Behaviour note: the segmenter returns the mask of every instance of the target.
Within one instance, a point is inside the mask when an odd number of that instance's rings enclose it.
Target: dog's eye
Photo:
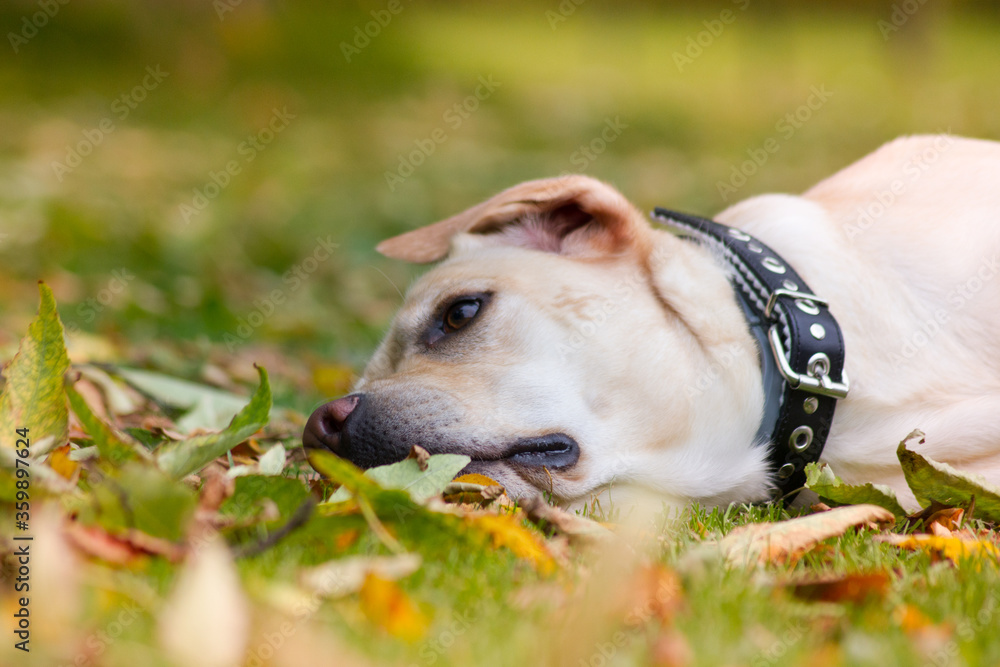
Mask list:
[[[478,313],[481,305],[481,301],[476,299],[464,299],[454,303],[447,309],[444,319],[444,329],[446,333],[452,333],[462,328],[472,321]]]

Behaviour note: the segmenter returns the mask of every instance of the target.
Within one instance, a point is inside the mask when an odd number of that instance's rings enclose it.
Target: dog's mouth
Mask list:
[[[507,462],[523,467],[559,469],[567,468],[576,464],[580,456],[580,449],[578,443],[571,437],[562,433],[557,433],[531,438],[522,438],[513,443],[497,456],[473,456],[473,464],[481,462]]]

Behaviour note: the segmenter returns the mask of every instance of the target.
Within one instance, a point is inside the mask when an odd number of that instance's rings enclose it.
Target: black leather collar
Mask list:
[[[791,266],[765,244],[742,231],[702,218],[656,207],[651,217],[674,234],[706,246],[723,257],[732,267],[730,278],[750,329],[759,345],[765,396],[765,410],[755,445],[769,447],[769,455],[777,497],[792,497],[805,483],[804,465],[819,459],[829,432],[838,399],[846,397],[850,386],[844,368],[845,347],[841,330],[824,300],[816,296]]]

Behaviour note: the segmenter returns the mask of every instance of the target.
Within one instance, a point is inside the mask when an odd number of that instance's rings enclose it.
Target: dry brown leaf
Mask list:
[[[965,510],[961,508],[947,508],[939,510],[930,516],[926,522],[928,529],[938,526],[947,530],[948,532],[960,529],[963,521]]]
[[[614,533],[595,521],[575,515],[556,507],[549,505],[539,494],[530,497],[520,499],[519,505],[529,519],[541,528],[551,527],[559,533],[566,535],[573,541],[586,542],[597,542],[615,537]]]
[[[838,603],[845,602],[858,604],[872,598],[883,599],[888,592],[890,585],[890,575],[886,572],[873,572],[869,573],[855,573],[840,575],[813,577],[796,582],[793,587],[794,594],[798,597],[813,601]]]
[[[407,457],[405,458],[415,460],[420,471],[426,471],[428,468],[428,460],[430,459],[430,455],[428,451],[418,445],[413,445]]]
[[[730,564],[760,563],[782,563],[793,561],[825,539],[841,535],[851,528],[873,524],[892,524],[895,517],[886,509],[873,505],[864,504],[836,508],[828,511],[775,523],[750,524],[735,529],[716,544]]]
[[[121,535],[112,535],[99,526],[88,526],[72,521],[67,524],[66,534],[72,544],[83,554],[117,565],[129,565],[141,558],[151,555],[163,556],[174,563],[183,559],[185,552],[183,547],[167,540],[155,537],[132,528]]]

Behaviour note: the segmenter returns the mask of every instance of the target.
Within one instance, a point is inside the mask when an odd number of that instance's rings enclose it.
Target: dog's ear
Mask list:
[[[650,230],[642,215],[613,187],[587,176],[571,175],[526,182],[513,187],[472,208],[440,222],[393,237],[379,244],[376,249],[385,256],[420,263],[432,262],[447,256],[453,236],[462,233],[490,234],[499,244],[515,245],[568,254],[592,254],[616,252],[630,245],[647,245]]]

